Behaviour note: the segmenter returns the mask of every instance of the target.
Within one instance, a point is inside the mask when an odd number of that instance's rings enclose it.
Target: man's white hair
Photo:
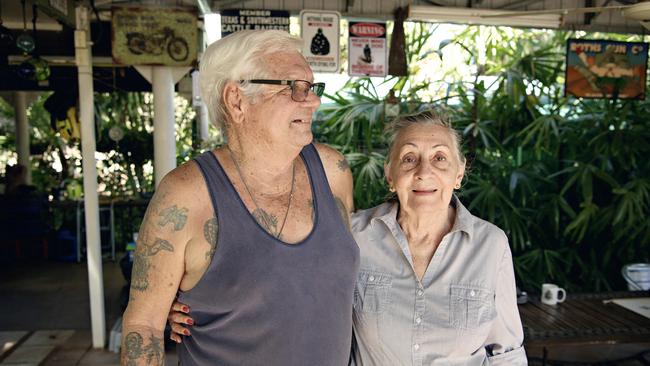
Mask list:
[[[225,108],[224,101],[222,96],[225,85],[228,81],[236,81],[252,79],[261,79],[270,77],[264,57],[266,55],[278,52],[300,52],[302,40],[285,31],[277,30],[246,30],[234,33],[211,44],[205,51],[200,61],[200,90],[202,98],[208,109],[211,121],[225,132],[224,128],[228,117]],[[242,83],[242,91],[244,95],[254,98],[260,91],[259,86],[246,83]]]

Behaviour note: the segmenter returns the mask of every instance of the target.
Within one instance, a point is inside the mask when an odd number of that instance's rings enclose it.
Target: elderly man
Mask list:
[[[352,176],[341,154],[326,146],[312,143],[311,123],[325,84],[314,83],[312,71],[299,52],[301,41],[282,31],[242,31],[210,45],[201,61],[201,90],[213,121],[223,127],[229,143],[177,168],[164,178],[150,204],[141,227],[135,257],[130,299],[123,323],[122,365],[163,364],[163,330],[170,306],[175,297],[191,307],[194,321],[191,338],[179,346],[179,358],[182,365],[347,365],[351,345],[353,292],[359,263],[359,251],[348,229],[348,213],[352,208]]]

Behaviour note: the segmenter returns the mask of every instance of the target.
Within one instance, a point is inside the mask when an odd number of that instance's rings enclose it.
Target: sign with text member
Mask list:
[[[338,72],[340,56],[340,47],[339,43],[340,37],[340,14],[335,12],[304,10],[300,12],[301,28],[301,36],[303,39],[303,55],[314,72]]]
[[[368,22],[349,22],[349,40],[348,44],[349,52],[349,76],[369,76],[382,77],[387,75],[387,54],[386,31],[386,23]]]
[[[242,30],[268,30],[273,29],[290,31],[290,15],[289,11],[269,10],[241,9],[226,9],[220,11],[221,19],[221,36],[224,37],[235,32]]]

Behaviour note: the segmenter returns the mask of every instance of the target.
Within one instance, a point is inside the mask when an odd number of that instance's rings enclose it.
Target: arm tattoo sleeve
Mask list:
[[[139,332],[130,332],[124,339],[122,354],[122,364],[128,366],[134,366],[145,360],[147,365],[164,365],[164,355],[165,357],[163,342],[162,338],[156,337],[154,335],[150,335],[148,344],[144,345],[144,338]]]
[[[158,224],[161,228],[169,223],[173,223],[173,230],[178,231],[182,229],[185,225],[187,221],[187,217],[188,209],[184,207],[179,209],[176,204],[163,210],[159,213],[160,219]]]

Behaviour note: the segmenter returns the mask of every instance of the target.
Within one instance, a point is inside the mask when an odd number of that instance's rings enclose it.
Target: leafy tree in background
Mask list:
[[[564,32],[522,31],[501,27],[468,27],[452,39],[440,42],[437,50],[426,44],[436,30],[435,26],[416,24],[407,27],[407,50],[411,77],[385,79],[382,83],[389,83],[400,100],[400,112],[408,113],[433,107],[445,109],[465,139],[464,148],[469,161],[467,177],[458,195],[473,213],[498,225],[507,232],[512,247],[519,284],[528,289],[537,289],[542,282],[555,281],[572,290],[601,290],[624,287],[620,269],[624,263],[649,261],[650,229],[646,222],[650,207],[650,166],[648,161],[650,134],[647,117],[650,103],[643,101],[566,99],[563,94],[565,46],[567,38],[581,36]],[[330,97],[335,103],[322,108],[322,125],[318,128],[319,139],[336,145],[348,157],[355,179],[355,203],[358,208],[366,208],[381,202],[386,190],[383,175],[383,164],[386,153],[384,99],[370,79],[356,78],[350,80],[343,90]],[[472,74],[470,78],[464,77],[452,68],[438,80],[415,79],[427,59],[439,57],[444,64],[448,48],[460,49]],[[607,35],[608,39],[639,40],[637,36]],[[589,35],[594,39],[604,35]]]

